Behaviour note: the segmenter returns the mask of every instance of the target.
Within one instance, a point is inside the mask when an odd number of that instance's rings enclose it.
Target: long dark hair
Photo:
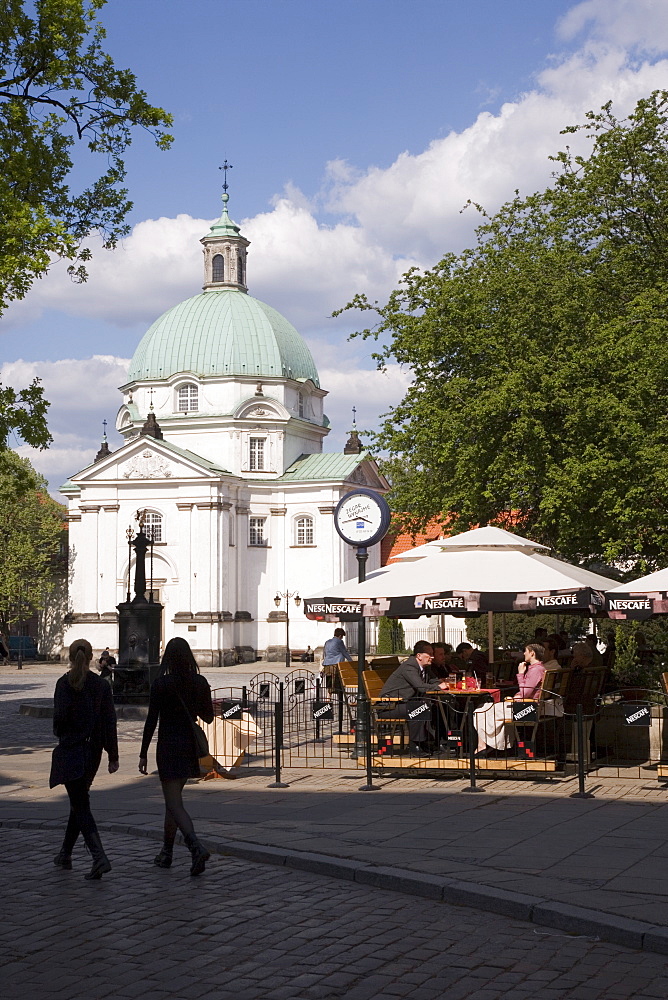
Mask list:
[[[167,643],[161,662],[161,674],[173,677],[178,685],[187,684],[193,685],[195,676],[200,672],[189,643],[181,637],[174,637]]]
[[[81,691],[85,684],[93,654],[91,645],[86,639],[79,639],[72,642],[69,648],[69,652],[70,668],[66,676],[71,687],[77,691]]]

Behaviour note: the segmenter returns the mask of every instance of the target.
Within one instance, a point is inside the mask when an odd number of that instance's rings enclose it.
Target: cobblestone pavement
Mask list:
[[[360,887],[324,877],[215,857],[201,878],[190,879],[185,848],[177,849],[174,868],[164,872],[150,864],[157,845],[149,841],[105,834],[104,841],[115,869],[100,882],[88,883],[81,877],[91,861],[81,847],[74,853],[75,871],[62,873],[50,860],[60,841],[53,831],[3,830],[0,842],[0,891],[8,903],[0,930],[0,986],[4,1000],[43,997],[47,1000],[88,1000],[141,997],[145,1000],[227,1000],[395,1000],[408,997],[418,1000],[589,1000],[664,999],[668,994],[668,959],[532,926],[519,921],[377,889]]]
[[[283,776],[290,788],[270,789],[271,775],[257,766],[241,769],[237,781],[207,781],[187,787],[186,796],[199,833],[212,841],[242,841],[277,851],[339,859],[353,863],[485,887],[504,901],[515,891],[535,899],[643,924],[641,932],[648,926],[665,928],[668,923],[668,877],[666,873],[668,814],[667,790],[654,779],[591,781],[594,799],[570,799],[574,782],[552,783],[480,780],[485,794],[465,795],[465,779],[383,778],[378,783],[383,790],[371,795],[360,793],[361,773],[351,770],[285,769]],[[60,820],[67,810],[64,789],[47,789],[52,739],[50,719],[18,715],[18,704],[50,694],[61,667],[0,673],[0,822]],[[112,776],[101,767],[92,792],[97,819],[128,832],[161,827],[163,804],[158,778],[139,776],[136,766],[142,722],[120,721],[121,770]],[[524,918],[527,911],[509,910]]]

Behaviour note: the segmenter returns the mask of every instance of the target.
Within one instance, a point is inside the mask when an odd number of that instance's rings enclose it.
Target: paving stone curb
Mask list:
[[[604,941],[639,950],[668,955],[668,928],[583,907],[547,900],[541,897],[438,876],[433,876],[393,867],[372,865],[352,860],[240,841],[220,840],[205,835],[199,838],[211,853],[315,873],[419,897],[440,900],[453,905],[467,906],[552,928],[576,935],[596,936]],[[98,823],[101,831],[162,841],[162,828],[113,822]],[[38,820],[0,819],[0,828],[47,830],[62,829],[62,820]]]

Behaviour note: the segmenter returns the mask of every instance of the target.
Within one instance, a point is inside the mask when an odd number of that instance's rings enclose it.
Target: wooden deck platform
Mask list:
[[[373,765],[375,769],[395,770],[400,769],[417,770],[469,772],[469,758],[441,757],[419,758],[407,756],[391,755],[373,755]],[[476,762],[476,772],[485,771],[523,773],[562,773],[554,760],[523,760],[508,758],[493,759],[480,757]],[[358,767],[366,766],[364,760],[359,758]]]

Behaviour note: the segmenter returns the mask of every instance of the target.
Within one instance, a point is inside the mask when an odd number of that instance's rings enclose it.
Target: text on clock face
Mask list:
[[[371,505],[368,503],[357,503],[345,507],[345,513],[348,519],[351,520],[359,517],[363,514],[371,511]]]

